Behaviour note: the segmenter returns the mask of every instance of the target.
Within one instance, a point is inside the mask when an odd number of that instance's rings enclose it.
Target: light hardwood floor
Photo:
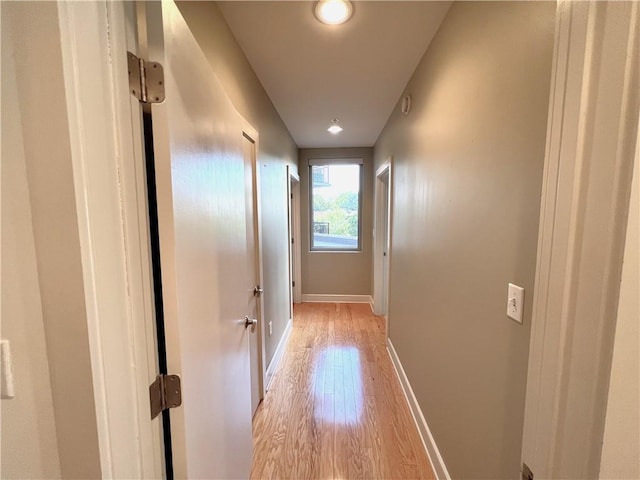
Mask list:
[[[293,329],[286,351],[269,390],[254,416],[254,457],[251,475],[253,479],[435,479],[386,349],[383,319],[372,314],[368,304],[329,304],[309,303],[295,305]]]

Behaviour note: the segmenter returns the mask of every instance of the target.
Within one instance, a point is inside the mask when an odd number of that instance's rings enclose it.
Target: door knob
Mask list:
[[[251,332],[253,333],[255,330],[256,326],[258,322],[257,319],[251,319],[247,316],[245,316],[245,329],[247,329],[250,325],[251,327]]]
[[[259,285],[255,287],[253,292],[254,296],[260,296],[264,291]]]

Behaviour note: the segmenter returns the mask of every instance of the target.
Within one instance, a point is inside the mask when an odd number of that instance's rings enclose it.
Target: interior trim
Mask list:
[[[292,319],[289,319],[285,328],[285,329],[266,371],[266,386],[265,391],[268,391],[270,389],[274,374],[277,369],[280,362],[284,354],[286,347],[288,341],[292,330]]]
[[[302,294],[302,303],[365,303],[372,304],[373,302],[371,295],[352,295],[330,294]]]
[[[451,478],[431,432],[410,384],[396,351],[389,337],[387,340],[388,352],[394,366],[395,371],[412,414],[413,419],[417,427],[424,447],[431,464],[437,480],[451,480]]]

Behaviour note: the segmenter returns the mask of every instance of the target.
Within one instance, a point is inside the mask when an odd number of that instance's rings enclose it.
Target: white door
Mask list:
[[[260,270],[260,264],[257,183],[256,145],[254,139],[245,133],[242,137],[243,147],[243,155],[245,167],[245,196],[247,243],[247,270],[248,274],[246,286],[247,310],[247,319],[252,325],[246,324],[249,335],[250,351],[251,389],[251,414],[254,415],[259,404],[263,397],[263,384],[262,339],[264,335],[261,314],[261,299],[263,291]]]
[[[295,256],[294,251],[295,242],[294,231],[295,217],[293,198],[293,180],[290,174],[290,167],[288,165],[286,169],[289,181],[287,190],[288,218],[289,266],[289,317],[293,319],[294,287],[296,280],[295,272],[296,272]]]
[[[389,248],[389,174],[387,170],[385,174],[379,177],[382,184],[382,224],[383,230],[382,247],[382,273],[383,280],[382,283],[382,311],[387,323],[387,331],[388,329],[388,305],[389,283],[389,257],[390,255]]]
[[[148,36],[148,59],[163,63],[167,100],[152,107],[158,197],[159,229],[168,367],[169,373],[181,375],[183,405],[171,411],[171,433],[174,475],[178,478],[249,478],[252,457],[251,398],[249,330],[244,328],[247,312],[247,258],[248,254],[245,198],[245,167],[243,153],[242,122],[175,5],[171,2],[147,2],[146,7],[146,28]]]
[[[389,160],[379,168],[376,174],[375,187],[375,215],[374,238],[374,314],[384,316],[388,333],[389,304],[388,306],[390,266],[391,232],[391,165]]]
[[[289,276],[290,284],[290,318],[293,319],[293,303],[301,303],[301,257],[299,235],[300,228],[299,203],[299,184],[300,180],[298,176],[290,171],[289,165],[287,168],[287,175],[289,179],[288,198],[289,232],[289,268],[290,272]]]

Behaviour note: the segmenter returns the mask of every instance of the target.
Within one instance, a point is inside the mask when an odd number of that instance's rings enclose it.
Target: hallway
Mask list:
[[[386,478],[435,479],[386,349],[383,318],[373,315],[368,304],[303,303],[295,305],[293,329],[285,354],[268,391],[254,418],[254,458],[251,477],[255,479],[284,478],[306,479],[313,478]]]
[[[640,479],[640,174],[640,1],[396,1],[346,0],[282,1],[0,1],[1,232],[0,239],[0,478],[243,479],[365,478],[370,479]],[[327,24],[320,14],[328,4],[343,5],[345,24]]]

